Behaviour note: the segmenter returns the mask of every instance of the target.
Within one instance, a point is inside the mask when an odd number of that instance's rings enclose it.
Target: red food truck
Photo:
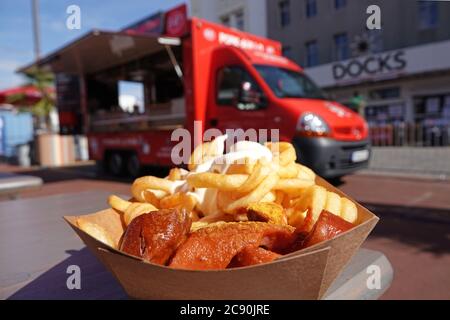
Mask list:
[[[328,178],[342,176],[368,165],[370,154],[367,123],[359,115],[329,99],[297,65],[283,56],[281,43],[219,25],[197,18],[188,19],[185,5],[166,12],[156,14],[118,32],[95,30],[58,50],[34,64],[20,69],[25,72],[36,65],[52,70],[56,75],[59,113],[62,133],[80,132],[88,135],[90,158],[104,164],[114,174],[126,173],[135,176],[142,165],[172,165],[171,151],[178,142],[171,139],[172,132],[178,128],[184,128],[199,138],[207,128],[230,129],[279,129],[279,140],[293,142],[298,151],[300,161],[314,169],[318,174]],[[141,101],[129,99],[119,91],[123,83],[139,84]],[[194,130],[194,122],[201,123],[201,130]]]

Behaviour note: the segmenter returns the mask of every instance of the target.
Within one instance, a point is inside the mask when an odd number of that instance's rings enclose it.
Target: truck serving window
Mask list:
[[[265,107],[266,101],[264,94],[256,82],[244,68],[234,66],[230,67],[225,67],[219,70],[217,77],[217,97],[216,95],[217,104],[223,106],[235,106],[241,110],[257,110]]]
[[[255,67],[265,81],[277,97],[282,98],[296,98],[319,99],[326,99],[324,92],[310,79],[304,74],[290,70],[277,67],[262,65],[255,65]]]

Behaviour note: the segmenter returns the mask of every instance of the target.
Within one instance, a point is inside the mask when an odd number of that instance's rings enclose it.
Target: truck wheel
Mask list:
[[[99,175],[99,176],[104,174],[106,170],[105,171],[106,167],[105,169],[105,163],[103,161],[99,161],[99,160],[95,162],[95,170],[97,175]]]
[[[114,152],[109,155],[108,160],[108,169],[111,174],[115,176],[118,176],[122,174],[123,170],[123,158],[121,154],[116,152]]]
[[[128,157],[126,165],[127,173],[131,176],[129,177],[135,178],[139,176],[141,169],[141,167],[139,159],[137,155],[136,154],[132,154]]]

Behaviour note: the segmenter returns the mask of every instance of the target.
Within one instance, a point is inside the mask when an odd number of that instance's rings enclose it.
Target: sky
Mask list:
[[[180,0],[48,0],[39,0],[41,45],[41,57],[95,28],[110,30],[117,30],[129,25],[159,10],[166,10],[186,1]],[[21,84],[25,80],[19,75],[15,74],[16,69],[33,61],[34,57],[34,49],[32,33],[32,0],[0,0],[0,90]],[[69,15],[66,11],[69,5],[78,5],[81,10],[81,30],[69,30],[66,26],[66,20]]]

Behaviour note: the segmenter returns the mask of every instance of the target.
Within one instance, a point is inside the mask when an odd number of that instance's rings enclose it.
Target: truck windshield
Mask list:
[[[255,67],[262,77],[273,91],[275,95],[281,98],[297,98],[318,99],[325,100],[326,98],[325,93],[310,79],[304,74],[290,70],[272,66],[262,65],[255,65]]]

